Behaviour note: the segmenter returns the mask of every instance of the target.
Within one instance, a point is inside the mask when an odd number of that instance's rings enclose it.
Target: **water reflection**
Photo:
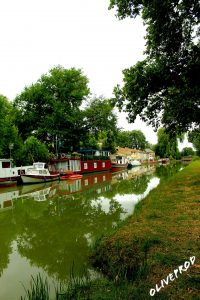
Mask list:
[[[82,275],[83,271],[87,270],[91,272],[87,258],[89,247],[99,235],[107,233],[122,220],[133,213],[135,205],[149,193],[149,191],[158,185],[159,181],[157,174],[160,175],[160,171],[155,172],[155,167],[147,167],[141,166],[128,171],[116,173],[109,173],[93,174],[85,176],[80,180],[72,181],[63,181],[45,184],[29,185],[13,188],[0,190],[0,232],[1,236],[0,259],[0,299],[16,299],[16,295],[23,295],[23,289],[19,282],[20,280],[26,285],[32,274],[42,271],[51,278],[56,278],[60,280],[66,279],[68,275],[73,262],[75,263],[75,274]],[[8,282],[13,286],[8,289]],[[17,272],[18,276],[13,277]]]

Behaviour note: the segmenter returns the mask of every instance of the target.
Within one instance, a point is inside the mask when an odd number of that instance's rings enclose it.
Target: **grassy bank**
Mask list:
[[[192,256],[196,257],[195,264],[181,274],[158,292],[156,292],[154,297],[160,299],[199,299],[200,287],[200,161],[195,161],[183,170],[159,185],[157,189],[153,190],[146,199],[138,204],[132,217],[127,224],[110,237],[106,237],[97,243],[92,256],[93,265],[97,267],[110,278],[115,282],[121,282],[125,278],[129,280],[126,297],[132,299],[145,299],[152,298],[149,294],[150,288],[155,288],[156,284],[161,285],[161,280],[166,278],[168,274],[173,272],[177,267],[183,264]]]
[[[107,276],[103,279],[86,283],[70,285],[70,293],[66,296],[57,296],[57,299],[116,299],[120,300],[129,299],[134,299],[141,300],[146,299],[199,299],[200,289],[200,161],[196,161],[167,180],[159,185],[155,190],[152,190],[145,200],[141,201],[136,207],[133,215],[127,222],[127,223],[110,236],[104,237],[97,242],[92,251],[91,260],[93,265]],[[178,268],[181,264],[183,266],[182,270],[174,274],[174,270]],[[192,256],[196,258],[194,264],[189,261]],[[155,296],[150,296],[150,289]],[[168,284],[160,282],[164,279]],[[167,276],[171,273],[174,277]],[[184,267],[186,260],[188,262]]]

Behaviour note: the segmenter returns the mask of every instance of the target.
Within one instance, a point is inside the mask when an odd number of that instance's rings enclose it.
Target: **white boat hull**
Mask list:
[[[59,179],[59,175],[42,176],[32,175],[21,175],[22,182],[25,184],[39,183],[44,182],[44,183],[57,180]]]
[[[20,177],[13,177],[9,178],[0,178],[0,188],[2,186],[6,186],[13,185],[17,184],[17,182],[19,178]]]

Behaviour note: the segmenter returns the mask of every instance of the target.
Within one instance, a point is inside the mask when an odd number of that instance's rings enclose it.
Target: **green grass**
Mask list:
[[[162,297],[163,294],[168,299],[196,299],[200,292],[200,245],[199,241],[200,227],[200,208],[199,204],[200,196],[200,161],[196,161],[179,172],[165,182],[161,182],[158,188],[150,192],[146,199],[140,202],[137,206],[133,216],[129,219],[128,223],[111,236],[103,238],[95,247],[92,256],[92,264],[100,270],[112,280],[117,276],[120,280],[127,279],[134,287],[134,297],[143,285],[143,292],[148,300],[149,294],[149,286],[154,287],[158,283],[177,267],[182,264],[192,256],[196,256],[196,264],[174,281],[167,287],[158,293],[153,297]],[[189,283],[194,280],[194,285]],[[141,272],[145,267],[145,272]],[[142,274],[146,276],[141,277]]]

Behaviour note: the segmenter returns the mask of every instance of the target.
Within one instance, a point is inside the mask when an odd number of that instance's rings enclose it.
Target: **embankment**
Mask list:
[[[114,289],[113,285],[120,286],[120,292],[122,296],[117,296],[113,299],[122,299],[119,297],[126,297],[126,299],[151,299],[150,290],[152,289],[151,293],[155,299],[199,299],[200,289],[200,161],[195,161],[167,181],[162,183],[148,195],[146,199],[140,202],[135,209],[134,214],[129,220],[126,225],[119,229],[111,236],[102,238],[94,247],[91,259],[93,265],[104,273],[109,279],[107,288],[102,288],[102,297],[97,299],[112,299],[111,295]],[[183,264],[195,255],[195,262],[185,269]],[[183,265],[181,272],[173,273],[181,265]],[[96,299],[94,290],[92,299]],[[172,272],[174,275],[168,278]],[[126,291],[122,292],[123,287]]]

